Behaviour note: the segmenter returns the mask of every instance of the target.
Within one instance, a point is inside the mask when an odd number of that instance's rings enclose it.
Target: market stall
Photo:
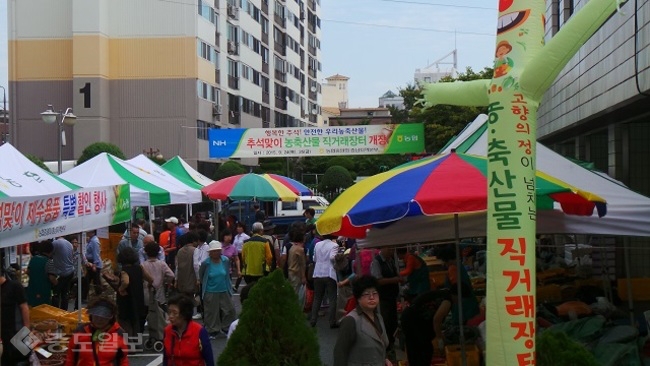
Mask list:
[[[175,156],[162,165],[163,168],[178,179],[189,185],[195,184],[201,188],[213,183],[214,181],[200,173],[193,168],[179,156]]]
[[[131,207],[140,206],[151,206],[171,204],[185,204],[198,202],[202,200],[201,191],[183,184],[163,179],[150,171],[143,170],[125,161],[106,153],[102,153],[62,174],[61,178],[83,187],[93,187],[116,184],[129,184],[131,188]]]

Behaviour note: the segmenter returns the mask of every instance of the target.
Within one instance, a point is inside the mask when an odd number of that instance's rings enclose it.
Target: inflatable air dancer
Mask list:
[[[424,106],[439,104],[488,107],[488,208],[487,235],[488,239],[487,310],[487,366],[535,365],[535,244],[536,196],[535,192],[536,114],[543,95],[563,68],[579,49],[626,0],[591,0],[575,13],[548,43],[544,44],[545,0],[500,0],[493,79],[476,81],[429,84],[424,89]]]

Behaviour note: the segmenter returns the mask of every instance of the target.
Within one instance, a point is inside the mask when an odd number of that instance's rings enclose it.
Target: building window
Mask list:
[[[220,92],[218,88],[198,79],[197,84],[197,93],[198,97],[218,104],[220,101]]]
[[[217,52],[215,48],[207,43],[197,38],[197,55],[202,58],[218,66],[217,56]]]
[[[197,121],[197,139],[204,140],[208,140],[209,129],[215,126],[211,126],[213,125],[204,121],[198,120]]]
[[[228,75],[234,77],[239,77],[239,71],[238,62],[231,59],[228,59]]]
[[[227,33],[227,37],[228,41],[231,41],[235,43],[239,43],[238,40],[238,28],[235,26],[229,23],[228,22]]]
[[[269,31],[269,23],[268,19],[263,16],[261,16],[261,20],[260,22],[262,30],[262,33],[268,35]]]
[[[286,17],[285,14],[285,8],[283,4],[276,0],[275,3],[274,11],[276,15],[280,16],[279,17],[284,19]]]
[[[263,46],[261,48],[261,54],[263,63],[268,64],[269,62],[269,49]]]
[[[198,14],[213,24],[217,24],[217,19],[216,14],[214,10],[206,1],[202,0],[198,0]]]

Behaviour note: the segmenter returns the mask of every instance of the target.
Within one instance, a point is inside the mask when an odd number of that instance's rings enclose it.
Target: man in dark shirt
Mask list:
[[[69,300],[68,295],[75,272],[75,251],[72,242],[77,240],[75,236],[72,235],[67,237],[60,237],[52,242],[53,246],[52,260],[58,276],[58,282],[54,289],[54,293],[52,305],[68,312]]]
[[[258,204],[254,204],[253,209],[254,207],[255,215],[255,221],[258,222],[264,222],[266,219],[266,215],[265,211],[260,209],[260,205]]]
[[[11,342],[12,337],[14,337],[23,326],[29,327],[30,323],[29,316],[29,310],[23,286],[18,282],[5,277],[4,270],[0,270],[0,285],[1,337],[4,348],[1,360],[2,365],[28,366],[28,361],[29,353],[25,354],[21,353]]]

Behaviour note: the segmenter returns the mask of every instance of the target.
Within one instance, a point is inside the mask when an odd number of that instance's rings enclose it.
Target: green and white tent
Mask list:
[[[39,241],[107,226],[129,220],[130,215],[129,202],[129,185],[111,185],[107,183],[88,189],[79,186],[54,175],[35,164],[9,143],[5,143],[0,148],[0,247],[8,247],[34,241]]]
[[[0,198],[7,197],[23,197],[56,194],[65,192],[80,188],[79,186],[66,181],[39,167],[17,150],[15,147],[8,143],[4,143],[0,148],[0,160],[1,164],[0,175]]]
[[[180,179],[170,172],[166,170],[163,166],[159,165],[141,153],[140,155],[126,161],[128,163],[140,169],[150,173],[164,180],[171,182],[180,186],[183,186],[190,190],[199,190],[203,187],[192,180],[191,181]]]
[[[191,186],[200,189],[214,182],[213,180],[205,176],[194,169],[186,162],[178,156],[176,156],[162,165],[165,170],[174,176],[178,179]]]
[[[200,190],[191,188],[186,185],[166,180],[146,169],[141,169],[127,162],[107,153],[102,153],[80,165],[62,174],[61,178],[83,187],[90,187],[130,183],[131,195],[131,207],[138,206],[150,206],[172,204],[187,204],[201,202],[202,198]]]

